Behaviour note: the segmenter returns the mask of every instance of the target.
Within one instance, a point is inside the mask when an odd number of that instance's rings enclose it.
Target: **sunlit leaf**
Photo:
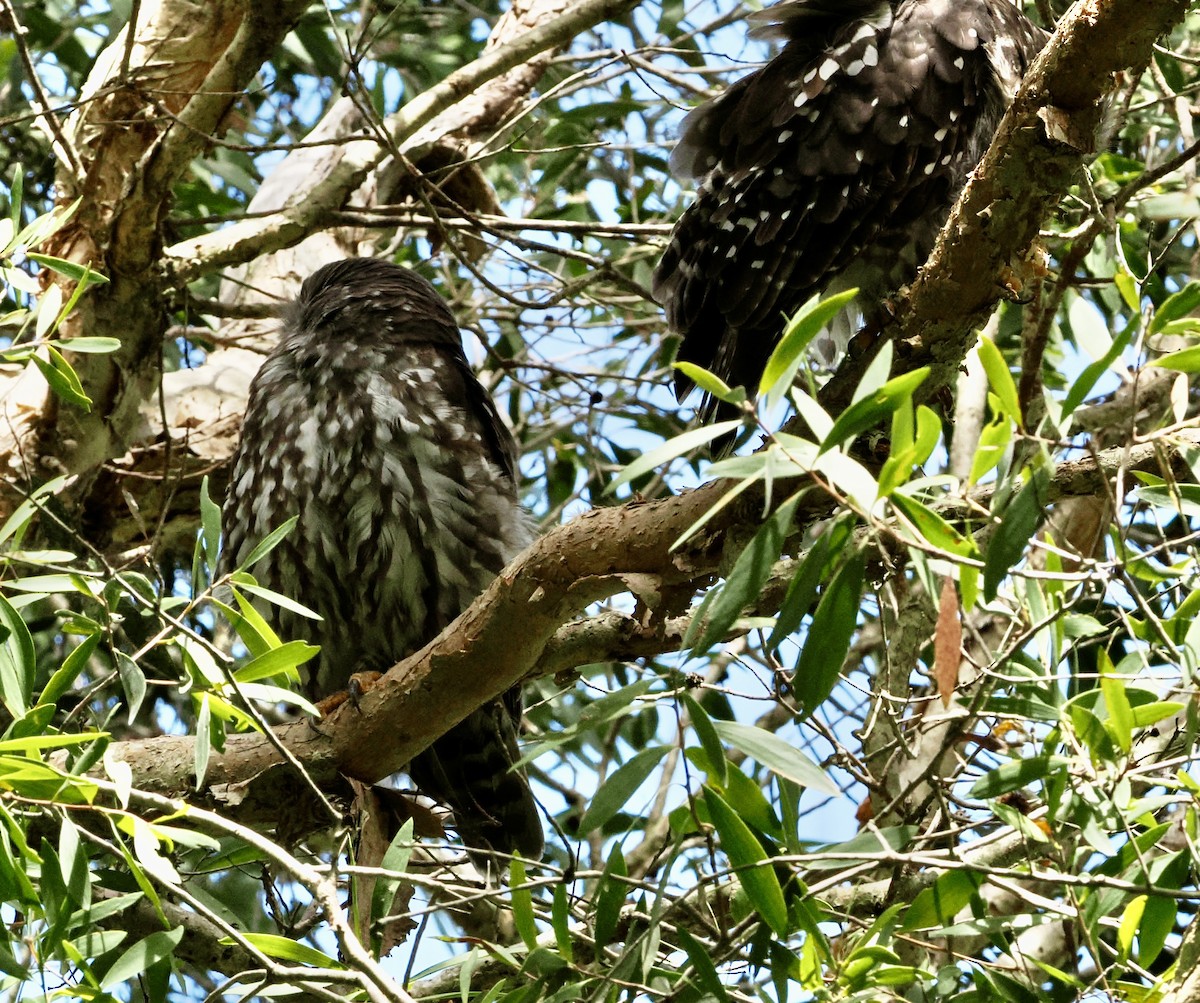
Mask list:
[[[606,493],[611,493],[621,486],[656,470],[673,459],[708,443],[720,436],[742,426],[741,420],[734,420],[698,427],[673,438],[647,453],[626,467],[606,488]]]
[[[837,293],[822,300],[814,299],[805,304],[788,322],[765,367],[759,385],[759,395],[767,397],[769,402],[786,393],[804,356],[804,352],[812,341],[857,295],[858,290],[854,288]]]
[[[725,721],[715,721],[712,726],[726,742],[745,753],[773,772],[804,787],[834,797],[840,796],[840,790],[824,771],[800,751],[774,733],[761,728]]]

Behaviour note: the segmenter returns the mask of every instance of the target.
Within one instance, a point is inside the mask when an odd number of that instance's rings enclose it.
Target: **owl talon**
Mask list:
[[[346,689],[332,694],[317,702],[316,706],[322,718],[328,717],[338,708],[348,702],[352,704],[356,710],[361,710],[359,702],[361,696],[367,692],[379,679],[383,673],[375,671],[364,671],[352,674]]]
[[[359,701],[361,696],[374,686],[383,674],[377,671],[361,671],[350,676],[346,693],[348,699],[357,710],[361,710]]]

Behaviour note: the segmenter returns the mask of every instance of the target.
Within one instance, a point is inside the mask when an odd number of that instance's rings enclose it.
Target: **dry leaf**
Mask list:
[[[941,593],[938,617],[934,640],[935,666],[934,676],[938,692],[942,698],[944,706],[948,707],[958,681],[962,644],[962,627],[955,584],[952,578],[945,577]]]

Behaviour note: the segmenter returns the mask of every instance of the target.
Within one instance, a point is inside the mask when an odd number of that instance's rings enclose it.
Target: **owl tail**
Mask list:
[[[525,859],[540,860],[545,844],[540,814],[523,770],[512,769],[519,757],[516,726],[520,718],[520,697],[512,692],[473,713],[410,763],[409,773],[420,792],[447,805],[453,813],[457,829],[475,865],[483,872],[505,871],[506,864],[492,855],[520,853]]]

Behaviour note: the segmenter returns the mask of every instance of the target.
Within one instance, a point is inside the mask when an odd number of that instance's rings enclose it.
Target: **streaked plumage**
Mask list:
[[[235,567],[267,533],[295,514],[300,518],[293,532],[251,570],[260,584],[295,598],[323,616],[320,624],[281,609],[271,611],[280,634],[321,644],[321,653],[305,668],[308,695],[317,698],[345,688],[352,672],[385,669],[431,640],[460,613],[531,538],[531,525],[518,504],[514,470],[515,446],[487,394],[468,366],[454,317],[430,284],[410,271],[377,259],[350,259],[322,267],[305,281],[277,345],[254,379],[224,508],[224,566]],[[412,762],[409,773],[421,791],[451,807],[462,839],[471,848],[540,856],[543,837],[540,819],[523,773],[514,772],[522,697],[517,689],[475,712]]]

